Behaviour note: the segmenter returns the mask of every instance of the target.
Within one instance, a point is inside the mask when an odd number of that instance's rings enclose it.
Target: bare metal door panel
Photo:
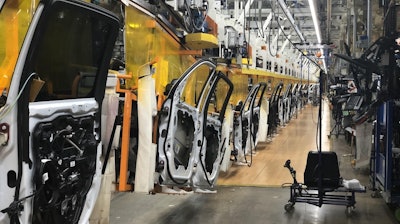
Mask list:
[[[206,151],[207,145],[207,140],[214,143],[218,148],[220,144],[220,125],[223,119],[226,106],[232,90],[232,84],[227,78],[215,70],[216,66],[213,62],[206,60],[200,60],[187,70],[173,86],[166,99],[162,107],[159,121],[158,154],[158,164],[160,168],[160,183],[168,185],[189,186],[193,186],[193,182],[192,178],[195,168],[201,165],[208,167],[213,165],[204,165],[204,160],[199,159],[199,155]],[[220,80],[224,80],[228,85],[226,97],[222,100],[222,104],[216,101],[215,91]],[[212,111],[214,103],[220,105],[221,114],[216,115],[216,111]],[[215,157],[208,152],[207,157]],[[200,165],[198,161],[202,161]]]
[[[257,140],[257,134],[259,125],[260,107],[263,100],[262,100],[266,87],[266,83],[260,83],[253,86],[245,100],[236,118],[234,132],[234,143],[237,156],[236,159],[240,162],[248,163],[246,156],[246,154],[250,154],[255,147]]]

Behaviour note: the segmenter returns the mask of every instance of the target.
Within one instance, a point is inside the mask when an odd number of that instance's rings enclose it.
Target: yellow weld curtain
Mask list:
[[[24,39],[26,33],[34,11],[37,5],[38,1],[32,0],[14,0],[12,1],[6,1],[0,14],[0,84],[0,94],[4,90],[8,91],[10,83],[20,48]]]
[[[128,82],[128,87],[133,88],[137,87],[138,83],[138,76],[137,72],[140,66],[153,60],[157,57],[159,61],[154,65],[156,70],[154,75],[157,95],[163,94],[165,90],[165,87],[172,79],[179,78],[181,75],[194,61],[193,57],[181,53],[183,49],[178,42],[174,39],[152,18],[144,13],[133,7],[126,7],[126,12],[125,23],[126,27],[125,36],[126,48],[125,48],[127,72],[133,76],[132,80]]]

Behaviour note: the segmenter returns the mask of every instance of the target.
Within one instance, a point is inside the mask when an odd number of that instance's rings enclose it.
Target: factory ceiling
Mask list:
[[[238,32],[249,35],[256,33],[260,41],[270,49],[275,48],[275,52],[290,55],[298,50],[308,57],[314,64],[328,72],[338,64],[334,54],[349,54],[353,57],[359,57],[369,45],[383,35],[383,3],[391,0],[376,1],[370,0],[361,1],[357,0],[216,0],[212,1],[194,0],[145,0],[143,1],[155,6],[157,12],[160,5],[164,6],[170,14],[180,17],[186,13],[182,12],[178,13],[172,10],[180,10],[176,6],[186,1],[194,5],[199,4],[218,4],[223,15],[235,20],[234,28],[239,28]],[[175,24],[177,28],[185,30],[184,18],[178,18]],[[141,0],[130,0],[136,2],[144,2]],[[189,34],[194,31],[186,30]],[[287,40],[290,40],[287,48]]]
[[[375,9],[374,16],[381,16],[377,2],[367,1],[331,0],[246,0],[243,4],[249,5],[248,11],[244,8],[247,23],[250,29],[258,29],[261,36],[273,34],[279,29],[284,32],[281,36],[282,41],[289,37],[293,48],[297,48],[307,53],[314,61],[323,60],[329,68],[334,62],[332,55],[335,53],[345,53],[345,45],[349,46],[354,56],[358,52],[360,52],[373,41],[371,32],[372,28],[367,28],[374,26],[377,33],[382,25],[379,19],[375,25],[371,19],[371,9]],[[227,5],[229,9],[234,9],[235,0],[228,0]],[[310,3],[314,4],[316,14],[314,21],[310,7]],[[322,57],[314,57],[318,51],[320,53],[323,48],[323,53]],[[319,29],[320,37],[318,37],[318,27]]]

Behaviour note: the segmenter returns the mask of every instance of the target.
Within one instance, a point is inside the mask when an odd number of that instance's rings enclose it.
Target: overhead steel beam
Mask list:
[[[288,44],[289,42],[290,37],[291,39],[291,35],[288,35],[288,37],[284,42],[281,48],[280,49],[278,54],[282,55],[284,50]]]
[[[248,15],[250,8],[251,5],[253,4],[254,0],[248,0],[247,3],[246,3],[244,8],[240,14],[238,18],[237,16],[237,23],[243,24],[244,25],[245,14],[246,15]]]
[[[276,34],[271,42],[270,44],[269,42],[270,47],[271,47],[277,51],[278,51],[278,47],[277,44],[274,44],[278,42],[277,41],[282,32],[282,29],[284,28],[280,29],[279,30],[277,34]]]
[[[331,46],[324,44],[318,44],[306,45],[302,44],[300,45],[296,45],[297,48],[300,49],[312,50],[313,49],[330,49],[334,47],[332,46]]]
[[[371,0],[367,0],[367,30],[368,42],[368,46],[371,42],[372,26],[372,4]]]
[[[272,20],[272,13],[271,11],[267,18],[264,22],[263,26],[262,27],[263,31],[264,29],[265,31],[270,24]]]
[[[304,38],[302,33],[299,29],[295,22],[293,17],[286,4],[284,1],[285,0],[278,0],[278,2],[284,13],[288,19],[289,21],[292,25],[297,34],[303,42],[305,42],[305,38]]]

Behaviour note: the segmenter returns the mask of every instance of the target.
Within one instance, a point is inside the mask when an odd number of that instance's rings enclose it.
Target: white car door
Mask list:
[[[270,98],[269,112],[268,123],[268,128],[269,128],[268,132],[271,136],[276,133],[278,125],[279,125],[279,111],[280,95],[283,87],[283,83],[279,83],[279,84],[275,86],[274,90]]]
[[[207,145],[207,140],[212,141],[205,137],[209,121],[207,115],[213,93],[219,80],[224,79],[230,86],[225,97],[229,99],[232,89],[232,85],[229,80],[224,77],[215,70],[216,66],[214,63],[208,60],[199,60],[186,71],[177,81],[172,88],[163,104],[159,119],[158,144],[158,165],[160,174],[160,183],[164,185],[187,186],[193,186],[192,177],[194,173],[194,168],[200,166],[198,157]],[[223,114],[228,100],[224,99],[224,104],[222,114]],[[221,117],[215,120],[220,126]],[[219,147],[220,138],[216,141]]]
[[[225,75],[218,71],[210,80],[205,89],[204,93],[208,93],[202,97],[204,106],[201,106],[202,109],[200,114],[203,125],[202,141],[200,151],[197,158],[197,167],[193,177],[192,183],[195,188],[206,189],[211,189],[214,187],[216,180],[217,180],[224,154],[225,145],[229,144],[229,136],[222,135],[222,128],[225,117],[225,112],[231,95],[233,90],[233,85],[229,79]]]
[[[255,85],[254,84],[240,109],[238,116],[236,118],[234,132],[234,140],[235,150],[237,150],[237,158],[236,158],[239,163],[251,164],[251,160],[247,161],[246,155],[250,155],[255,147],[256,142],[257,138],[257,134],[259,125],[259,120],[260,106],[262,102],[262,98],[266,87],[266,83],[259,83]]]
[[[259,136],[259,126],[263,124],[260,124],[260,113],[261,105],[264,101],[263,99],[266,88],[266,83],[262,82],[258,84],[259,86],[259,88],[255,97],[255,101],[253,105],[253,110],[251,126],[250,125],[251,131],[250,135],[251,133],[253,144],[253,149],[256,145],[257,147]]]
[[[19,54],[10,85],[6,103],[0,110],[0,123],[7,128],[7,141],[0,146],[0,177],[8,177],[0,182],[0,223],[35,223],[40,224],[77,223],[87,223],[99,192],[101,176],[100,156],[101,152],[101,104],[103,99],[109,63],[115,40],[118,34],[119,22],[115,16],[100,7],[80,1],[49,0],[39,2]]]

